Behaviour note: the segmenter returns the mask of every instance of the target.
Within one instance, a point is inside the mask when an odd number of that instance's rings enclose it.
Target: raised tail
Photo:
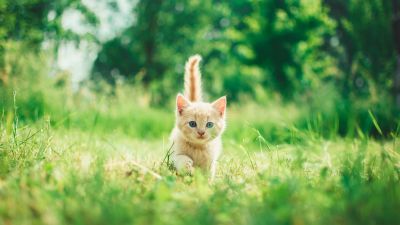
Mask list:
[[[201,60],[201,56],[196,54],[196,55],[191,56],[186,63],[185,67],[184,86],[184,93],[185,97],[189,99],[191,102],[195,102],[202,101],[201,78],[201,74],[199,68],[199,64]]]

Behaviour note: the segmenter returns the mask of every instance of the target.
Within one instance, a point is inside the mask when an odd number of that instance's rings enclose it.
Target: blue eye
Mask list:
[[[197,123],[194,121],[190,121],[189,124],[189,126],[193,128],[197,126]]]
[[[206,127],[208,128],[212,128],[214,124],[212,123],[214,122],[207,122]]]

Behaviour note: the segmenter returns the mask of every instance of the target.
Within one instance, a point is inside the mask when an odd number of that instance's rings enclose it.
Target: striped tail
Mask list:
[[[185,67],[184,86],[184,93],[185,97],[189,99],[192,102],[197,102],[202,101],[201,86],[201,74],[199,68],[199,64],[201,60],[201,56],[199,55],[194,55],[190,57],[186,63]]]

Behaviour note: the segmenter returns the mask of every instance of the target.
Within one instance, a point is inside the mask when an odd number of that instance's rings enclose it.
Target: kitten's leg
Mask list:
[[[189,157],[185,155],[176,155],[174,160],[174,164],[175,168],[179,174],[188,174],[186,173],[192,174],[193,170],[193,160]]]

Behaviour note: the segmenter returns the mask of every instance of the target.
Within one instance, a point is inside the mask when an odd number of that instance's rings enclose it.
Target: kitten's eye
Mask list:
[[[192,128],[197,126],[197,123],[194,121],[190,121],[189,124],[190,128],[191,126]]]
[[[208,128],[212,128],[214,126],[213,122],[207,122],[206,127]]]

